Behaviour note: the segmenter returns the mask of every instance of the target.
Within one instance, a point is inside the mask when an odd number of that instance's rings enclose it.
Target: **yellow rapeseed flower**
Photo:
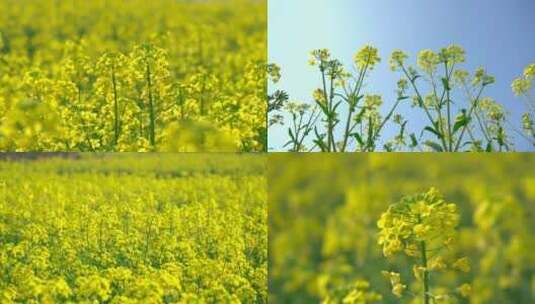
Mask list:
[[[403,51],[399,50],[394,50],[392,53],[389,61],[390,67],[392,71],[396,71],[397,70],[403,66],[404,62],[408,57]]]
[[[463,272],[469,272],[471,268],[470,265],[469,261],[467,257],[463,257],[455,261],[452,265],[453,269],[457,269]]]
[[[358,68],[362,70],[366,67],[370,70],[372,70],[376,64],[380,62],[380,58],[378,54],[378,49],[370,45],[366,45],[361,49],[354,55],[354,62]]]
[[[429,49],[426,49],[419,52],[417,58],[417,63],[419,67],[427,73],[430,74],[434,73],[438,64],[440,61],[439,55]]]
[[[472,292],[472,288],[470,284],[465,283],[459,287],[458,288],[459,293],[465,298],[470,296]]]
[[[523,74],[525,78],[530,80],[534,78],[535,76],[535,63],[533,63],[529,65],[524,69],[524,73]]]
[[[526,94],[532,87],[532,82],[526,79],[522,78],[518,78],[513,81],[511,85],[513,93],[517,96],[520,96]]]
[[[324,104],[326,103],[325,93],[322,89],[318,88],[314,90],[312,96],[315,101],[319,103]]]

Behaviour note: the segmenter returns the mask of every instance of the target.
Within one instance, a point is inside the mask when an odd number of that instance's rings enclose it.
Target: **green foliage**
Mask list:
[[[208,2],[163,0],[151,1],[78,1],[28,0],[18,1],[8,0],[0,3],[0,112],[0,151],[159,151],[167,149],[205,151],[238,151],[262,151],[266,149],[266,78],[265,73],[266,59],[266,3],[246,0],[212,1]],[[175,128],[186,121],[210,125],[214,132],[227,134],[231,141],[221,146],[204,146],[202,141],[177,147]],[[184,132],[196,132],[194,127]]]
[[[176,155],[164,154],[130,155],[97,155],[85,155],[79,160],[41,160],[16,162],[0,161],[0,303],[267,303],[267,213],[264,170],[265,165],[263,157],[228,155]]]
[[[427,270],[429,277],[429,291],[437,303],[532,303],[535,299],[535,256],[532,249],[535,244],[535,226],[530,216],[535,212],[535,176],[532,169],[535,164],[535,157],[528,154],[487,155],[475,154],[360,154],[310,154],[303,155],[285,154],[273,154],[269,156],[268,180],[269,220],[270,239],[269,246],[269,283],[270,301],[277,303],[313,303],[329,299],[337,303],[343,303],[342,293],[357,282],[367,282],[370,286],[365,290],[382,295],[381,303],[422,303],[422,287],[423,267]],[[377,226],[377,222],[388,209],[393,224],[387,233]],[[412,245],[423,239],[430,244],[427,250],[427,267],[423,266],[419,248]],[[413,218],[417,214],[427,215],[423,227],[417,224],[403,225],[400,220]],[[397,206],[413,206],[406,217],[393,216]],[[383,246],[378,245],[379,240],[385,237],[388,257],[384,257]],[[442,195],[427,190],[433,187],[439,188]],[[402,239],[400,248],[393,240]],[[432,207],[434,212],[425,211]],[[394,292],[403,295],[398,298]]]

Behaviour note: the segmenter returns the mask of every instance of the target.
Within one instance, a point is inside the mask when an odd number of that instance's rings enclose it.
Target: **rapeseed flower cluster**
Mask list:
[[[446,63],[450,65],[459,63],[463,63],[465,60],[465,52],[463,48],[457,45],[451,45],[445,48],[442,48],[439,54],[441,62]]]
[[[519,77],[513,80],[511,86],[513,93],[517,96],[521,96],[525,103],[526,110],[527,111],[523,113],[521,122],[523,130],[527,140],[535,146],[535,130],[533,120],[534,115],[535,117],[535,101],[533,93],[533,86],[535,78],[535,62],[525,67],[522,76]]]
[[[86,155],[77,160],[42,160],[34,162],[0,162],[0,181],[6,181],[5,193],[0,193],[0,303],[267,303],[267,212],[262,159],[224,155],[173,155],[120,155],[91,157]]]
[[[250,0],[212,1],[209,6],[204,3],[160,0],[149,3],[145,1],[97,1],[52,3],[47,0],[23,0],[17,5],[2,1],[0,9],[6,17],[0,20],[2,43],[0,53],[0,151],[166,151],[177,148],[172,151],[262,151],[266,149],[266,91],[265,4]],[[198,124],[210,124],[215,133],[227,134],[231,138],[230,145],[204,147],[203,142],[188,142],[186,146],[177,146],[176,127],[180,126],[185,133],[196,132]],[[272,78],[277,79],[277,69],[271,67]]]
[[[418,53],[417,60],[417,65],[424,71],[429,74],[433,74],[436,70],[437,66],[440,62],[440,56],[436,53],[433,51],[429,49],[424,49],[426,50],[422,50]]]
[[[320,302],[328,297],[340,302],[357,280],[366,280],[370,286],[368,290],[381,294],[383,298],[379,303],[423,303],[423,281],[428,273],[430,303],[528,303],[535,293],[533,277],[531,271],[535,266],[533,246],[535,242],[534,225],[531,215],[535,210],[535,179],[533,172],[535,157],[528,154],[514,153],[506,157],[494,153],[484,157],[476,153],[428,155],[373,153],[358,157],[340,158],[314,154],[305,158],[288,154],[274,156],[270,168],[270,245],[270,300],[277,303]],[[378,233],[377,221],[393,202],[399,202],[404,193],[411,194],[427,184],[434,184],[441,192],[446,203],[455,203],[459,221],[453,240],[426,246],[427,268],[421,260],[421,246],[409,246],[384,259],[383,246],[377,246]],[[400,274],[392,276],[395,284],[391,284],[390,276],[384,278],[382,271]],[[395,293],[402,294],[400,299],[392,292],[395,285]],[[336,293],[337,287],[343,287],[344,291]],[[513,174],[515,178],[502,178]]]
[[[370,282],[363,280],[359,279],[351,284],[345,285],[341,285],[333,286],[332,290],[325,291],[324,297],[321,303],[324,304],[336,304],[340,303],[353,304],[364,304],[379,303],[383,298],[380,294],[371,290]]]
[[[441,195],[436,189],[432,188],[427,192],[413,196],[405,197],[398,203],[391,205],[386,212],[382,214],[380,219],[377,224],[380,230],[378,243],[383,247],[383,253],[387,258],[397,253],[404,252],[411,256],[419,257],[421,253],[413,249],[420,246],[421,242],[437,244],[447,246],[451,243],[455,235],[459,217],[455,204],[445,202]]]
[[[362,70],[366,68],[372,70],[381,60],[378,54],[378,49],[370,45],[366,45],[354,55],[354,62],[357,67]]]
[[[398,69],[402,68],[405,62],[405,61],[408,57],[409,56],[402,51],[400,50],[396,50],[392,52],[392,53],[389,61],[391,70],[393,71],[397,71]]]
[[[383,248],[383,255],[389,258],[402,253],[414,259],[412,270],[415,281],[422,286],[420,290],[426,304],[432,299],[436,300],[449,296],[447,292],[438,291],[432,292],[429,277],[431,272],[444,272],[448,270],[454,271],[469,272],[471,268],[468,258],[464,257],[451,261],[450,257],[442,252],[452,249],[457,238],[456,230],[459,220],[458,210],[455,204],[446,202],[441,195],[434,187],[426,192],[404,197],[397,203],[390,206],[386,212],[382,214],[377,224],[380,230],[378,242]],[[383,271],[383,275],[389,279],[392,287],[392,293],[397,297],[403,297],[409,283],[402,283],[400,274],[396,272]],[[470,285],[465,284],[458,290],[462,296],[468,296]]]

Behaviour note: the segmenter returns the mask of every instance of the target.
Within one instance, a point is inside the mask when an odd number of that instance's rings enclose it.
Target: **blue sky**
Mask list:
[[[285,89],[290,95],[291,100],[311,102],[311,93],[320,84],[317,71],[307,63],[311,49],[328,48],[333,56],[349,66],[354,53],[365,44],[371,44],[378,48],[382,61],[368,79],[366,92],[382,94],[386,104],[394,100],[396,85],[399,75],[389,70],[388,59],[393,49],[401,49],[410,55],[409,62],[414,63],[417,51],[430,48],[436,51],[451,44],[461,45],[466,50],[466,63],[461,67],[472,72],[479,66],[485,67],[488,73],[496,77],[496,83],[487,89],[485,95],[493,98],[505,106],[513,122],[519,121],[525,105],[511,92],[510,82],[522,73],[525,66],[535,61],[535,1],[531,0],[404,0],[386,0],[382,1],[360,0],[268,0],[268,61],[282,67],[282,79],[277,85],[269,88]],[[269,147],[278,151],[287,139],[286,127],[271,127],[269,134]],[[400,109],[409,121],[411,131],[421,130],[417,126],[423,126],[424,118],[419,110],[410,111],[409,107]],[[520,151],[531,149],[529,143],[514,135],[515,149]],[[387,129],[385,138],[394,133],[394,129]]]

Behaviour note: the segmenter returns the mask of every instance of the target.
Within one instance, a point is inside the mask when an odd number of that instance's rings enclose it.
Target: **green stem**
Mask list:
[[[343,142],[341,152],[345,152],[350,134],[350,127],[352,116],[356,106],[356,103],[352,105],[353,100],[347,100],[350,104],[349,113],[347,118],[346,123]],[[366,64],[362,70],[361,70],[358,78],[354,88],[350,97],[357,98],[360,94],[364,78],[366,74],[369,65],[370,57],[368,57]]]
[[[402,70],[407,78],[408,78],[418,98],[422,105],[422,107],[427,117],[433,126],[435,126],[435,122],[428,109],[424,102],[424,100],[417,87],[415,81],[415,79],[410,76],[406,68],[402,65],[401,66]],[[445,140],[444,135],[443,133],[440,138],[442,145],[446,151],[447,149],[448,151],[448,147]]]
[[[427,268],[427,260],[426,245],[424,241],[421,241],[420,246],[422,261],[422,265],[424,269],[423,272],[423,303],[425,304],[429,304],[430,302],[429,287],[429,274]]]
[[[150,65],[148,61],[147,60],[146,67],[146,75],[148,88],[149,110],[149,139],[150,143],[154,148],[155,144],[155,114],[153,98],[152,91],[151,74]]]
[[[390,120],[390,119],[394,113],[395,110],[399,104],[401,100],[402,99],[398,98],[391,109],[390,110],[387,115],[383,120],[376,130],[373,136],[373,142],[375,142],[377,140],[380,133],[388,120]]]
[[[485,86],[482,86],[479,91],[470,109],[469,109],[467,117],[468,117],[469,120],[472,116],[472,114],[475,109],[476,108],[482,93]],[[452,152],[457,152],[459,148],[462,141],[462,139],[466,131],[468,124],[467,124],[465,125],[464,125],[461,131],[461,133],[458,139],[454,149]]]
[[[114,145],[117,145],[118,141],[119,133],[119,114],[118,103],[117,90],[116,79],[115,70],[115,66],[116,65],[112,64],[111,70],[113,94],[114,102]]]
[[[321,70],[322,78],[323,91],[325,100],[327,104],[328,113],[332,112],[331,111],[331,101],[327,94],[327,87],[325,73],[324,67],[323,66],[319,69]],[[331,152],[331,144],[332,140],[331,137],[333,136],[332,131],[333,127],[332,125],[332,121],[329,116],[327,118],[327,152]]]
[[[329,83],[330,91],[329,96],[331,108],[330,112],[332,117],[331,116],[331,120],[334,120],[334,112],[333,106],[334,96],[334,77],[331,75],[329,79]],[[332,136],[331,134],[332,148],[332,152],[337,152],[336,141],[335,143],[334,133],[334,129],[335,125],[334,121],[331,124],[331,130]]]
[[[447,62],[444,63],[446,78],[446,83],[447,87],[445,87],[446,93],[446,104],[447,110],[448,140],[448,146],[449,150],[447,151],[451,152],[453,147],[452,129],[451,116],[451,109],[450,88],[450,77],[448,71],[448,67]]]

